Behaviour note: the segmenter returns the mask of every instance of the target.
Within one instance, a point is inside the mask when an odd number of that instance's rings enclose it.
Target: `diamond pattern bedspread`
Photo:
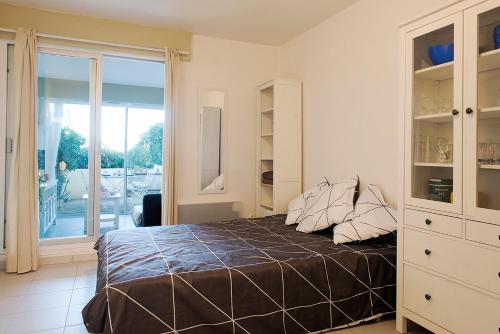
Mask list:
[[[284,225],[285,215],[254,219],[240,219],[229,222],[144,228],[107,232],[96,244],[99,256],[97,293],[83,310],[84,323],[91,333],[306,333],[353,325],[395,311],[396,249],[393,241],[378,240],[356,245],[334,245],[331,236],[295,232],[295,226]]]

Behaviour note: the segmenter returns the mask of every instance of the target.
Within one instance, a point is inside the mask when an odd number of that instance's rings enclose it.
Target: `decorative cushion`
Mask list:
[[[395,231],[397,228],[396,214],[394,209],[387,204],[379,188],[375,185],[370,185],[362,193],[357,202],[354,213],[345,221],[339,224],[334,227],[333,238],[335,244],[338,244],[375,238]]]
[[[305,192],[290,202],[288,206],[288,212],[285,223],[287,225],[291,225],[299,223],[302,219],[303,212],[307,205],[308,201],[315,197],[323,189],[329,186],[328,181],[325,176],[325,181],[321,182]]]
[[[325,229],[333,225],[338,224],[343,222],[353,210],[354,202],[356,193],[359,186],[359,177],[351,178],[342,179],[323,188],[313,197],[309,199],[296,230],[301,232],[308,233]]]

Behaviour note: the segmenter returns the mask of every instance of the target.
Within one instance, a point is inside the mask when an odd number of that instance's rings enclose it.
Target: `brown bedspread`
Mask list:
[[[379,241],[356,245],[335,245],[329,236],[296,232],[295,227],[284,225],[285,215],[255,219],[240,219],[229,222],[144,228],[108,232],[97,242],[99,256],[97,293],[83,310],[84,323],[90,332],[120,333],[307,333],[355,324],[367,319],[371,319],[395,311],[396,252],[394,244]]]

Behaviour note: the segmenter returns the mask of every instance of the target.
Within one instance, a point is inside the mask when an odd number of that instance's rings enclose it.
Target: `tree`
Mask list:
[[[61,130],[61,134],[58,151],[57,158],[57,164],[56,168],[58,169],[59,163],[63,161],[66,163],[66,168],[68,171],[72,171],[76,169],[84,169],[88,168],[88,150],[84,146],[86,142],[85,138],[77,132],[67,127],[66,127]]]
[[[161,122],[150,127],[149,130],[141,135],[138,143],[128,151],[128,164],[130,167],[147,168],[151,168],[155,165],[162,165],[163,147],[163,125]]]

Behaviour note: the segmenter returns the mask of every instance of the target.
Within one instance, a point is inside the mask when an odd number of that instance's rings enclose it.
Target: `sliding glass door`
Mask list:
[[[101,213],[100,224],[100,233],[102,234],[112,229],[131,228],[141,225],[143,199],[146,194],[161,193],[163,156],[164,96],[164,63],[117,57],[103,57],[103,77],[100,146],[100,209]]]
[[[39,52],[38,61],[38,148],[39,190],[38,198],[39,204],[40,239],[92,236],[94,232],[94,219],[95,157],[95,136],[97,107],[97,69],[99,57],[57,52],[48,50]]]

